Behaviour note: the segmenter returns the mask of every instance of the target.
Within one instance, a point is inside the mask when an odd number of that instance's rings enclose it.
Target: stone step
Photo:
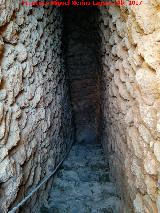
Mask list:
[[[109,183],[104,184],[96,183],[98,182],[94,182],[88,183],[90,182],[84,183],[79,183],[75,182],[71,184],[73,185],[68,184],[68,182],[63,182],[61,181],[57,183],[54,186],[54,191],[51,192],[51,199],[56,199],[56,196],[59,200],[59,195],[61,198],[64,197],[65,200],[65,196],[69,197],[70,195],[74,197],[74,196],[77,197],[85,195],[86,196],[91,196],[93,200],[94,199],[99,199],[99,197],[103,197],[105,199],[106,196],[107,198],[107,195],[112,196],[116,196],[116,188],[113,183],[107,182]],[[63,192],[63,195],[62,194]]]
[[[114,183],[110,182],[109,175],[109,168],[108,163],[105,158],[101,145],[95,144],[76,144],[72,147],[71,151],[58,172],[54,179],[50,194],[48,201],[48,207],[42,209],[41,213],[77,213],[108,213],[120,213],[121,204],[121,200],[117,195],[116,188]]]
[[[119,213],[121,212],[121,201],[117,197],[111,196],[107,198],[106,197],[105,203],[103,199],[100,200],[95,202],[95,201],[87,199],[88,198],[84,196],[83,198],[68,198],[67,200],[61,201],[63,200],[59,201],[57,199],[56,204],[54,204],[50,205],[50,207],[45,209],[45,210],[41,211],[41,213],[53,213],[57,212],[61,213],[65,212],[72,213],[70,212],[81,213],[93,212],[97,213],[100,212],[100,213],[104,212],[104,213],[108,212]]]

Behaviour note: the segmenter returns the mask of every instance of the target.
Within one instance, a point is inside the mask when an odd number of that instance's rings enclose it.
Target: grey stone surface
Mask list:
[[[94,142],[87,143],[83,142],[81,143],[77,143],[73,146],[69,155],[62,165],[55,178],[54,179],[47,205],[41,209],[41,213],[80,213],[110,213],[108,212],[118,213],[122,212],[122,203],[120,199],[117,195],[116,188],[114,183],[110,182],[109,175],[109,170],[108,165],[101,146],[102,145]]]

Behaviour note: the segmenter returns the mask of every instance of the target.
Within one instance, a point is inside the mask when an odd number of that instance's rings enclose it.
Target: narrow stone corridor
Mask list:
[[[121,210],[121,202],[116,193],[116,188],[114,183],[110,182],[109,177],[109,170],[108,166],[101,144],[93,142],[87,142],[89,143],[83,142],[74,144],[67,158],[62,165],[53,182],[48,202],[48,206],[42,208],[40,213],[112,213],[110,212],[117,213],[123,212]]]
[[[63,54],[65,59],[66,75],[69,81],[70,93],[72,106],[72,110],[74,117],[74,124],[76,136],[76,141],[87,140],[99,140],[100,134],[99,129],[101,124],[100,119],[101,115],[100,84],[101,68],[100,70],[101,58],[101,41],[98,30],[99,28],[98,18],[99,16],[99,12],[97,8],[81,8],[79,7],[75,8],[69,7],[71,8],[65,8],[62,10],[63,18],[63,33],[62,40]]]
[[[101,213],[105,212],[120,213],[160,213],[160,50],[160,0],[145,1],[140,5],[133,1],[125,0],[122,6],[71,6],[60,7],[48,5],[28,5],[28,1],[0,0],[0,213]],[[72,149],[59,171],[57,170],[73,144]],[[45,0],[46,4],[51,0]],[[28,0],[30,3],[35,0]],[[42,2],[38,0],[37,4]]]

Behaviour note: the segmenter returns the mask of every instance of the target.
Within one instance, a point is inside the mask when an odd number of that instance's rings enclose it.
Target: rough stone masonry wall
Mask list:
[[[14,206],[46,176],[51,172],[59,161],[71,142],[72,136],[70,104],[63,66],[63,60],[61,57],[61,46],[62,20],[60,12],[58,8],[27,7],[20,5],[20,1],[8,0],[4,1],[0,0],[0,213],[6,212]],[[31,212],[37,212],[47,192],[47,189],[42,192],[40,192],[32,198],[30,204],[21,209],[21,212],[32,210]]]
[[[118,184],[120,192],[128,205],[127,210],[130,208],[137,213],[141,213],[145,212],[152,213],[160,212],[160,0],[151,0],[140,6],[131,6],[111,7],[107,8],[103,7],[100,8],[101,14],[101,20],[100,24],[102,40],[103,64],[103,85],[104,93],[102,94],[103,100],[103,113],[104,117],[103,124],[104,131],[103,136],[103,142],[105,149],[109,152],[110,168]]]

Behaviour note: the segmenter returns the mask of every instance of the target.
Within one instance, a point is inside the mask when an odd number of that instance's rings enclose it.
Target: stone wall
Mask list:
[[[0,213],[6,212],[14,206],[26,195],[46,176],[50,173],[61,159],[72,141],[72,120],[70,102],[67,83],[64,72],[63,59],[61,55],[62,19],[60,11],[58,8],[29,7],[20,5],[20,1],[6,0],[7,1],[0,0],[0,96]],[[34,196],[31,203],[27,206],[21,209],[21,212],[32,210],[31,212],[36,212],[43,203],[43,199],[48,191],[44,189],[43,194],[39,192],[38,196]]]
[[[7,0],[0,0],[0,213],[5,213],[14,206],[26,195],[48,174],[53,170],[71,144],[73,137],[71,106],[68,85],[61,48],[62,40],[68,50],[66,55],[67,71],[70,70],[69,77],[76,126],[78,130],[77,135],[78,140],[85,140],[92,135],[97,135],[98,129],[102,136],[103,145],[108,155],[112,177],[116,181],[120,194],[125,201],[127,212],[145,213],[160,212],[160,94],[160,13],[159,0],[151,0],[139,6],[106,7],[100,7],[101,16],[99,21],[102,46],[101,94],[99,94],[100,84],[100,71],[98,51],[99,45],[99,37],[97,33],[97,12],[89,11],[85,12],[84,8],[74,8],[67,20],[69,21],[68,30],[62,39],[62,29],[63,25],[60,8],[27,7],[21,6],[19,1]],[[51,183],[43,187],[20,212],[36,212],[44,201]],[[103,114],[102,128],[97,127],[100,120],[100,110]],[[101,95],[102,104],[100,109],[99,95]],[[81,16],[77,15],[77,10],[81,10]]]
[[[76,130],[76,135],[77,141],[92,141],[97,140],[99,129],[100,116],[99,83],[100,74],[99,57],[100,41],[98,33],[98,19],[97,21],[98,12],[97,8],[77,7],[72,7],[68,8],[64,8],[63,12],[64,16],[64,37],[63,41],[64,47],[64,51],[66,62],[68,76],[70,83],[70,89],[73,108]]]
[[[152,0],[139,6],[135,6],[109,7],[110,8],[101,7],[100,32],[102,39],[103,69],[102,78],[103,120],[103,144],[109,156],[110,166],[113,176],[116,181],[122,196],[126,203],[128,213],[130,208],[132,212],[141,213],[146,212],[151,213],[160,212],[160,120],[160,43],[160,9],[158,0]]]

